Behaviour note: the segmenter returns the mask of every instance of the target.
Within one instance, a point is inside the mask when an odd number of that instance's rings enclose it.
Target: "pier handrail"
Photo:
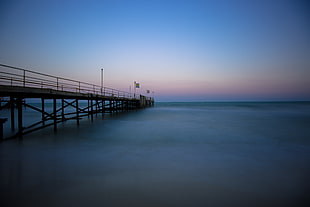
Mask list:
[[[55,90],[59,91],[72,92],[86,94],[92,94],[106,96],[110,97],[125,98],[135,98],[131,93],[107,87],[102,87],[98,85],[66,78],[61,77],[42,73],[18,67],[16,67],[4,64],[0,64],[0,68],[2,68],[0,71],[0,85],[19,86],[25,87],[40,88],[46,88]],[[139,94],[136,94],[136,98],[140,96]],[[16,72],[11,71],[15,70]]]

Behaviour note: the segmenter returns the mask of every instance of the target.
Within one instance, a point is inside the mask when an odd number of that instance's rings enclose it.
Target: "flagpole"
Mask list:
[[[136,96],[136,81],[134,81],[134,99]]]

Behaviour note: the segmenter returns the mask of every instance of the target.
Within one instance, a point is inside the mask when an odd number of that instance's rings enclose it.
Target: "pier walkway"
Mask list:
[[[106,87],[102,87],[97,85],[84,82],[61,77],[54,76],[8,65],[0,64],[0,112],[3,110],[10,110],[7,117],[0,117],[0,140],[19,137],[21,139],[23,135],[52,125],[55,131],[57,131],[57,124],[69,120],[75,120],[79,126],[81,117],[86,116],[92,120],[94,115],[100,113],[103,119],[105,114],[110,114],[148,107],[154,105],[154,98],[122,91]],[[39,119],[26,126],[23,122],[27,115],[23,113],[27,108],[40,113]],[[12,132],[7,137],[3,135],[3,124],[8,121]],[[28,100],[36,100],[35,104]]]

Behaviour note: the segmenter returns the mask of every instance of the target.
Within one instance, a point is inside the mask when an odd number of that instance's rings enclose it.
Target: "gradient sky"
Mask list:
[[[88,0],[82,1],[58,0],[0,0],[0,63],[22,67],[41,72],[94,83],[100,85],[100,69],[104,68],[104,85],[128,91],[134,80],[141,83],[140,93],[144,93],[148,89],[155,92],[155,98],[159,101],[200,101],[239,100],[310,100],[310,4],[300,0],[251,0],[247,1],[219,0],[114,0],[96,1]]]

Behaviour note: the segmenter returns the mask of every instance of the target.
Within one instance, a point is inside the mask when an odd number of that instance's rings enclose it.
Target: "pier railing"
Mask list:
[[[135,97],[131,93],[111,88],[106,87],[102,87],[97,85],[85,82],[70,79],[51,75],[33,71],[27,69],[16,67],[3,64],[0,64],[0,85],[16,86],[23,87],[40,88],[51,89],[59,91],[80,93],[85,94],[92,94],[105,96],[110,97],[127,98],[131,98]],[[139,95],[136,96],[139,97]]]

